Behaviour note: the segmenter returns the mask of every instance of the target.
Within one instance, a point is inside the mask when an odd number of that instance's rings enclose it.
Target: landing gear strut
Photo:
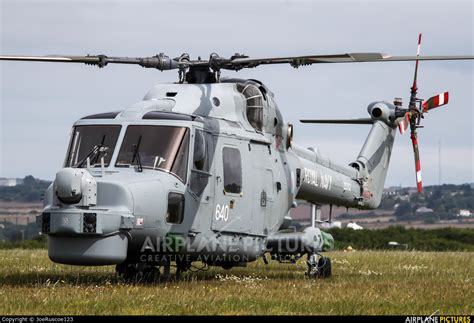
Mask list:
[[[170,271],[170,263],[167,259],[163,259],[159,265],[151,264],[145,262],[133,263],[126,263],[126,262],[116,265],[116,271],[119,276],[124,278],[127,281],[144,283],[159,282],[164,282],[169,281],[171,276]]]
[[[331,263],[330,258],[322,256],[317,256],[319,255],[312,253],[314,254],[308,254],[308,259],[307,261],[308,269],[306,273],[310,278],[328,278],[332,275],[331,267]]]
[[[181,278],[181,274],[187,271],[191,266],[191,262],[190,262],[183,260],[177,260],[176,263],[176,279],[180,279]]]

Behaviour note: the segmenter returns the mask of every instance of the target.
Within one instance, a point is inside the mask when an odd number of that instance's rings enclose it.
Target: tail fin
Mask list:
[[[376,102],[369,105],[368,109],[374,123],[356,160],[352,165],[359,170],[362,194],[362,200],[361,207],[366,208],[377,208],[381,201],[383,190],[395,137],[397,124],[392,121],[395,109],[395,106],[386,102]]]
[[[362,196],[365,201],[364,206],[371,208],[377,208],[380,204],[384,187],[396,131],[396,129],[389,126],[382,121],[376,121],[373,125],[371,130],[361,150],[357,159],[357,163],[363,165],[360,173],[363,175],[362,182]]]

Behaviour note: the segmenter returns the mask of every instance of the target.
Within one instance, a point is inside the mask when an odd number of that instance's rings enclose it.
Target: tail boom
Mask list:
[[[371,116],[372,127],[366,140],[355,162],[351,163],[350,167],[338,165],[322,157],[316,151],[294,147],[294,151],[299,158],[299,166],[296,170],[296,182],[298,189],[296,198],[305,200],[315,204],[328,204],[365,209],[376,209],[380,204],[396,131],[397,125],[395,114],[395,106],[386,102],[375,102],[368,106],[368,111]]]

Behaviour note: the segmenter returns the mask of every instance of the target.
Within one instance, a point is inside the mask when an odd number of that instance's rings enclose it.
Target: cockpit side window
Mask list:
[[[173,163],[173,165],[171,169],[171,172],[175,174],[185,182],[186,182],[187,172],[187,166],[189,143],[189,137],[188,130],[186,130],[186,133],[182,139],[181,142],[178,152]]]
[[[202,194],[209,181],[210,175],[209,173],[211,161],[212,141],[212,135],[208,134],[201,130],[196,129],[194,139],[193,164],[191,172],[190,188],[198,197]]]
[[[195,169],[200,170],[208,171],[207,159],[206,157],[207,155],[206,150],[206,143],[204,134],[202,130],[196,129],[195,133],[194,148],[193,158],[194,166]]]

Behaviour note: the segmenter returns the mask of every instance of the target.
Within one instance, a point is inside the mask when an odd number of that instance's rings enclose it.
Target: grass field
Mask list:
[[[438,252],[358,251],[349,253],[339,252],[328,253],[333,263],[333,277],[325,280],[311,280],[302,275],[306,268],[303,260],[294,266],[272,262],[267,266],[261,261],[254,262],[246,268],[236,268],[228,271],[211,267],[209,271],[187,274],[182,280],[150,285],[127,284],[115,277],[114,267],[76,267],[53,264],[48,258],[46,250],[0,250],[0,314],[7,315],[52,315],[135,314],[139,315],[196,314],[216,315],[245,314],[356,314],[398,314],[405,315],[412,314],[429,315],[438,310],[437,314],[474,314],[474,253],[462,252]]]

